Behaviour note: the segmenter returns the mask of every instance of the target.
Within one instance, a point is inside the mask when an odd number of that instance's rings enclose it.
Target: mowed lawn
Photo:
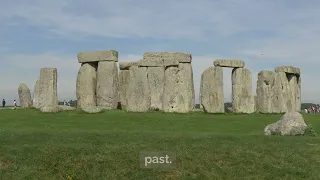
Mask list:
[[[189,114],[167,114],[159,112],[141,113],[129,113],[122,111],[109,111],[99,114],[85,114],[79,111],[63,112],[56,114],[43,114],[35,110],[0,110],[0,179],[8,180],[31,179],[62,179],[119,180],[126,179],[135,180],[198,179],[202,180],[227,179],[233,180],[254,179],[260,180],[265,179],[285,179],[289,180],[298,179],[320,179],[320,137],[299,136],[293,137],[283,137],[277,136],[267,137],[262,134],[265,126],[280,119],[281,115],[243,115],[225,114],[215,115],[198,112]],[[175,168],[167,169],[141,169],[139,165],[139,154],[143,151],[167,151],[176,153],[177,160]],[[316,131],[320,133],[320,115],[311,114],[304,114],[307,124],[311,124]]]

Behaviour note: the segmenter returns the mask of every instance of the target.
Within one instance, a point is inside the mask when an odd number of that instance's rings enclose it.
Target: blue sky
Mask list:
[[[58,92],[60,100],[75,99],[75,88],[77,72],[80,66],[77,62],[77,52],[82,51],[115,49],[119,51],[119,62],[130,61],[136,61],[142,58],[144,52],[157,51],[184,52],[193,54],[193,66],[196,97],[198,103],[198,97],[201,73],[207,68],[213,65],[213,61],[217,58],[231,58],[244,60],[246,65],[253,73],[253,91],[255,92],[257,73],[264,69],[273,70],[276,66],[289,65],[301,68],[302,76],[302,100],[320,103],[320,84],[317,80],[320,74],[318,68],[320,64],[320,2],[315,0],[302,1],[298,0],[166,0],[159,1],[151,0],[93,0],[89,1],[73,0],[14,0],[1,0],[0,15],[0,52],[1,56],[0,96],[6,99],[9,103],[18,98],[17,89],[20,83],[26,83],[32,91],[35,83],[39,77],[40,67],[56,67],[58,71]],[[226,101],[230,101],[231,91],[231,69],[225,68],[224,73],[224,89]]]

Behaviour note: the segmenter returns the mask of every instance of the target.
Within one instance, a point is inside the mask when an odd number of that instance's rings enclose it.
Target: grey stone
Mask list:
[[[165,67],[148,67],[147,72],[148,76],[148,80],[150,89],[151,97],[151,108],[153,109],[157,109],[162,110],[163,97],[164,81],[164,77]]]
[[[96,106],[96,95],[97,75],[96,69],[97,65],[94,63],[83,63],[78,73],[77,78],[76,86],[77,106],[79,107]]]
[[[59,112],[60,111],[69,111],[76,110],[76,108],[74,107],[63,105],[58,105]]]
[[[226,59],[216,59],[213,64],[214,64],[214,66],[226,67],[235,68],[243,68],[245,65],[244,61],[240,60]]]
[[[284,114],[280,120],[276,122],[265,127],[264,132],[265,135],[277,135],[288,136],[303,135],[305,132],[307,128],[307,126],[304,120],[302,115],[298,112],[293,111],[289,111],[285,114]]]
[[[290,66],[280,66],[275,68],[275,72],[282,72],[295,74],[300,75],[300,69],[296,67]]]
[[[138,66],[145,67],[160,67],[164,66],[162,58],[149,58],[147,59],[142,59],[139,61],[138,62]]]
[[[20,106],[23,108],[28,108],[32,107],[31,94],[30,90],[27,86],[27,85],[22,83],[22,84],[19,85],[18,89],[18,93],[20,102]]]
[[[127,103],[127,94],[129,82],[130,75],[129,70],[120,70],[119,77],[119,97],[122,109],[126,109]]]
[[[165,72],[163,100],[163,108],[164,112],[171,112],[184,113],[193,112],[195,105],[195,100],[193,77],[192,65],[189,63],[179,63],[178,67],[171,66],[166,68]]]
[[[118,68],[116,62],[108,61],[101,61],[98,63],[97,74],[97,83],[96,92],[97,106],[98,106],[110,109],[117,109],[119,100],[118,92],[119,90],[118,72]]]
[[[161,55],[162,59],[165,61],[171,59],[179,60],[177,61],[180,63],[191,63],[192,61],[192,55],[187,53],[177,52],[163,52]]]
[[[82,111],[86,112],[84,113],[94,114],[102,112],[105,108],[97,106],[88,106],[80,108],[82,109]]]
[[[46,109],[45,112],[47,112],[51,110],[53,112],[57,112],[56,110],[58,105],[57,90],[57,69],[55,68],[41,68],[40,72],[39,87],[39,104],[38,104],[40,108],[43,107],[42,109]],[[40,110],[43,111],[45,110]]]
[[[78,62],[81,63],[95,62],[102,61],[118,61],[118,52],[114,50],[105,50],[103,51],[96,51],[80,52],[77,54]]]
[[[223,81],[223,68],[221,67],[208,67],[202,74],[201,78],[200,95],[201,93],[200,101],[204,111],[210,113],[225,113],[224,104]]]
[[[40,109],[41,112],[46,113],[56,113],[60,111],[58,110],[60,110],[58,106],[41,106]]]
[[[33,107],[35,108],[39,108],[39,95],[40,91],[39,87],[40,89],[39,82],[40,84],[39,80],[37,80],[34,87],[33,94]]]
[[[138,62],[119,62],[119,67],[120,65],[119,69],[122,70],[129,70],[130,67],[136,65],[138,65]]]
[[[133,66],[129,69],[129,81],[127,93],[127,105],[126,110],[132,112],[145,112],[149,110],[151,105],[151,99],[149,83],[148,82],[147,67],[143,67]]]
[[[234,68],[232,72],[232,98],[233,112],[238,113],[253,113],[254,111],[255,102],[254,101],[254,97],[252,91],[252,75],[249,69],[245,68]]]

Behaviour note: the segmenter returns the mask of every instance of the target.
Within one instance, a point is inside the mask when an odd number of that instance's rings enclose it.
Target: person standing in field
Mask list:
[[[16,109],[17,105],[16,104],[16,100],[14,100],[13,106],[14,104],[14,109]]]
[[[5,107],[6,103],[5,99],[3,99],[2,103],[3,109]]]

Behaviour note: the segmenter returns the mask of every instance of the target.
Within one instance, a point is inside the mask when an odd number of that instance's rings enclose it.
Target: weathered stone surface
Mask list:
[[[47,112],[57,112],[58,101],[57,94],[57,69],[55,68],[41,68],[40,72],[39,87],[39,102],[38,107],[42,108],[42,110],[40,111]]]
[[[216,59],[213,64],[214,64],[214,66],[226,67],[235,68],[243,68],[245,65],[244,61],[240,60],[226,59]]]
[[[79,107],[96,106],[96,94],[97,76],[96,67],[97,67],[95,63],[84,63],[80,68],[77,77],[76,87],[77,105]]]
[[[58,106],[41,106],[40,109],[41,112],[46,113],[56,113],[60,111],[58,110],[60,110]]]
[[[138,65],[138,62],[119,62],[119,67],[120,65],[119,69],[122,70],[129,70],[130,67],[136,65]]]
[[[166,112],[170,112],[185,113],[190,112],[194,110],[195,102],[194,100],[195,96],[193,78],[193,74],[192,67],[190,63],[179,63],[179,67],[170,67],[166,68],[165,73],[164,87],[163,98],[163,110]]]
[[[288,74],[284,72],[278,72],[275,74],[275,78],[274,95],[277,102],[276,105],[277,105],[276,109],[278,110],[278,114],[279,113],[287,112],[294,109],[295,107],[295,89],[292,89],[292,86],[294,86],[296,79],[295,79],[293,74]],[[292,82],[289,81],[293,80],[292,81]],[[293,83],[292,84],[292,85],[289,84]]]
[[[97,74],[97,83],[96,92],[97,106],[98,106],[110,109],[117,109],[119,100],[118,92],[119,88],[118,73],[118,68],[116,62],[108,61],[101,61],[98,63]]]
[[[258,73],[257,88],[256,87],[257,98],[257,111],[263,113],[275,113],[279,112],[278,108],[278,104],[277,95],[276,97],[274,93],[275,83],[275,78],[276,72],[267,70],[263,70]]]
[[[289,136],[302,135],[304,134],[306,129],[307,129],[307,126],[304,120],[302,115],[298,112],[292,111],[290,111],[285,114],[284,114],[280,120],[275,123],[269,125],[265,127],[264,132],[265,135],[276,135]]]
[[[30,90],[27,86],[26,84],[20,84],[18,88],[18,93],[20,102],[20,106],[23,108],[28,108],[32,107],[31,94]]]
[[[149,110],[151,105],[151,99],[149,83],[148,82],[147,67],[143,67],[133,66],[129,69],[129,81],[127,93],[127,106],[126,110],[128,111],[135,112],[145,112]]]
[[[38,108],[39,108],[39,95],[40,91],[39,93],[40,89],[38,88],[40,88],[39,84],[39,80],[37,80],[34,87],[33,94],[33,107]]]
[[[164,81],[164,77],[165,67],[148,67],[147,72],[148,76],[148,80],[150,89],[151,97],[151,109],[157,109],[162,110],[163,97]]]
[[[121,105],[122,110],[123,109],[126,109],[127,103],[127,94],[129,82],[130,74],[129,75],[129,70],[121,70],[119,74],[119,97]]]
[[[145,67],[159,67],[164,66],[163,59],[161,58],[150,58],[146,59],[142,59],[139,61],[138,62],[138,66]]]
[[[58,105],[59,112],[60,111],[69,111],[76,110],[76,108],[70,106],[62,105]]]
[[[192,55],[187,53],[177,52],[148,52],[144,53],[144,59],[161,59],[168,63],[172,61],[170,60],[176,60],[181,63],[191,63],[192,61]]]
[[[254,97],[255,106],[254,107],[254,112],[257,112],[258,110],[258,99],[256,94]]]
[[[118,52],[114,50],[105,50],[103,51],[96,51],[80,52],[77,54],[78,62],[81,63],[95,62],[102,61],[118,61]]]
[[[201,93],[200,99],[201,105],[202,105],[205,112],[212,113],[221,113],[225,112],[224,105],[223,81],[223,68],[221,67],[208,67],[202,74],[201,78],[200,95]]]
[[[232,72],[232,98],[233,112],[238,113],[253,113],[254,111],[255,102],[254,101],[254,97],[252,91],[252,75],[249,69],[245,68],[234,68]]]
[[[105,108],[97,106],[88,106],[80,108],[82,109],[82,111],[86,112],[84,113],[94,114],[102,112]]]
[[[282,72],[295,74],[300,75],[300,69],[296,67],[290,66],[280,66],[275,68],[275,72]]]
[[[302,104],[301,99],[301,77],[299,76],[295,77],[297,78],[297,84],[295,96],[296,97],[296,101],[295,110],[298,112],[302,111],[301,110],[301,102]]]

